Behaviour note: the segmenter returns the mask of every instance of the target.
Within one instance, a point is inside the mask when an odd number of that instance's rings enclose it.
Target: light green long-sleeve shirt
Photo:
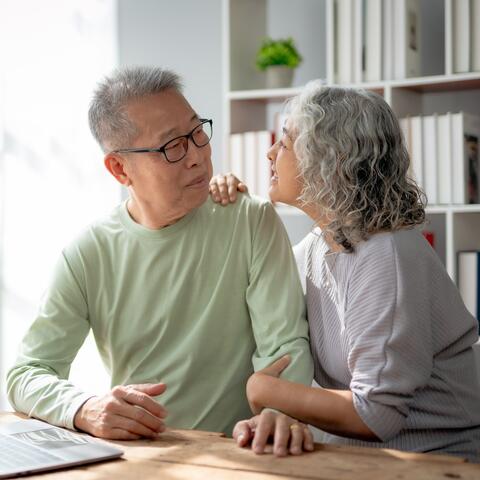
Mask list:
[[[23,340],[16,363],[7,376],[8,397],[15,409],[57,425],[73,428],[73,419],[78,409],[92,394],[75,387],[68,379],[71,364],[91,328],[102,359],[111,375],[112,385],[153,382],[165,382],[168,390],[157,399],[168,409],[167,425],[179,428],[193,428],[230,433],[236,421],[251,417],[245,393],[246,381],[251,373],[266,366],[285,353],[292,354],[292,362],[282,375],[293,381],[310,384],[313,376],[303,295],[288,238],[281,222],[270,204],[257,198],[242,194],[236,203],[227,207],[218,206],[209,200],[174,224],[159,230],[149,230],[130,219],[125,203],[116,208],[109,217],[92,225],[63,252],[37,317]]]

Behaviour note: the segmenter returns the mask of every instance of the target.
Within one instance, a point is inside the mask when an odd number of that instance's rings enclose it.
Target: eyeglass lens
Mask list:
[[[186,154],[188,150],[188,136],[184,136],[173,140],[165,145],[164,152],[166,157],[169,162],[175,162],[181,160]],[[191,133],[190,137],[195,145],[198,147],[202,147],[208,144],[212,135],[212,128],[210,122],[205,122],[196,127]]]

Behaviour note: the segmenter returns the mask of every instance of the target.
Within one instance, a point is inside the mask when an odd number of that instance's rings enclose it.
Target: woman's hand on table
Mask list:
[[[274,394],[268,386],[268,379],[272,377],[278,378],[282,372],[290,363],[290,356],[285,355],[267,367],[251,375],[247,384],[247,396],[252,410],[256,415],[250,419],[238,422],[233,430],[233,436],[239,446],[244,447],[251,442],[253,451],[258,454],[264,453],[269,439],[273,438],[273,453],[278,456],[284,456],[288,454],[298,455],[305,451],[313,451],[313,436],[308,426],[282,413],[264,408],[269,403],[264,401],[269,394]]]
[[[308,426],[284,414],[270,410],[263,410],[260,414],[255,416],[248,420],[241,421],[237,423],[233,431],[233,437],[236,441],[238,446],[244,447],[251,443],[252,450],[257,454],[265,453],[269,450],[268,441],[273,438],[273,453],[277,456],[282,457],[289,454],[294,455],[299,455],[306,451],[313,451],[314,447],[313,436]]]
[[[229,173],[224,175],[220,174],[213,177],[210,181],[210,194],[214,203],[221,203],[222,205],[226,205],[230,203],[235,203],[237,198],[237,192],[241,192],[245,193],[248,192],[248,187],[232,173]]]

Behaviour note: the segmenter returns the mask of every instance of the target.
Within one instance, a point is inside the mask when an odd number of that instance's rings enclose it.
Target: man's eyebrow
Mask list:
[[[164,141],[168,141],[171,136],[175,134],[179,134],[179,130],[178,127],[176,127],[169,129],[169,130],[158,135],[157,140],[160,142]],[[198,120],[199,118],[198,114],[194,113],[188,122],[192,122],[194,120]]]

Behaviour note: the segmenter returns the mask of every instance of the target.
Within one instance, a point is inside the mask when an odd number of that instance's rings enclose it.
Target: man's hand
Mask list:
[[[115,440],[132,440],[147,437],[153,438],[166,429],[163,420],[167,415],[166,409],[152,398],[165,392],[166,384],[159,384],[142,384],[114,387],[111,392],[101,397],[93,397],[86,401],[76,414],[74,420],[74,427],[97,437]]]
[[[285,456],[289,453],[293,455],[299,455],[304,451],[310,451],[314,450],[313,435],[307,426],[284,414],[273,412],[265,409],[260,415],[257,415],[248,420],[241,421],[237,423],[233,431],[233,436],[239,447],[244,447],[251,442],[253,451],[257,454],[267,453],[268,449],[267,443],[269,438],[273,437],[273,453],[277,456]]]
[[[248,189],[246,185],[232,173],[229,173],[225,175],[220,174],[213,177],[210,181],[210,194],[214,202],[226,205],[229,203],[235,203],[237,195],[237,192],[248,192]]]

